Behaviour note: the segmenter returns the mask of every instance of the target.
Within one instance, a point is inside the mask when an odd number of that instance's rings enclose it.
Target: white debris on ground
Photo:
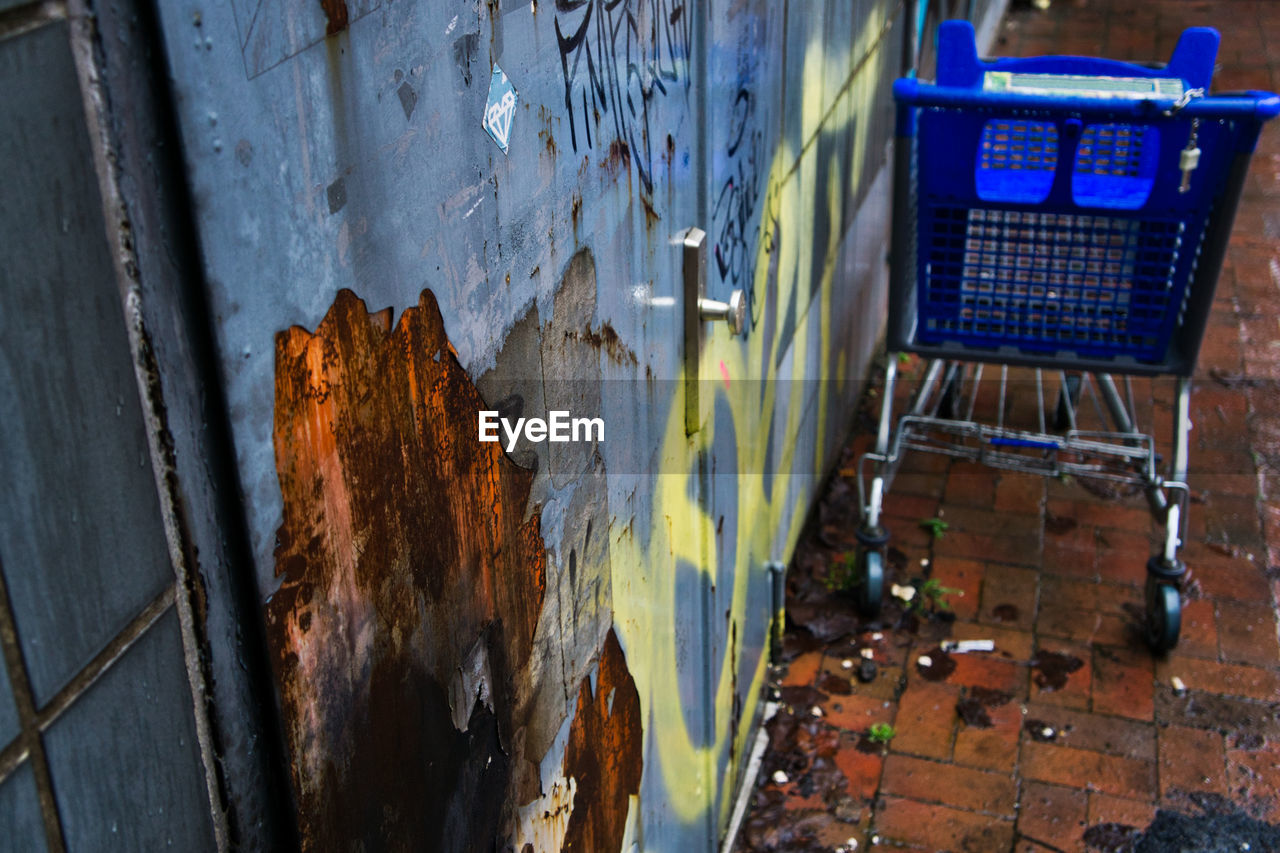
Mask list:
[[[993,640],[985,639],[975,640],[945,641],[940,645],[944,652],[953,653],[982,652],[989,652],[994,651],[995,646]]]

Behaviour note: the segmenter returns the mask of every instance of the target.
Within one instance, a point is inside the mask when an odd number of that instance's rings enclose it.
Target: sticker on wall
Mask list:
[[[518,94],[504,72],[494,64],[490,85],[487,104],[482,124],[487,132],[504,153],[508,153],[510,135]]]

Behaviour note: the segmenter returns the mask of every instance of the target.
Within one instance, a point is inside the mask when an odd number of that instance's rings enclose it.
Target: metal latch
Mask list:
[[[1182,174],[1179,192],[1184,194],[1190,190],[1191,173],[1198,167],[1201,151],[1197,143],[1199,119],[1192,119],[1191,129],[1187,145],[1180,153],[1179,167]]]

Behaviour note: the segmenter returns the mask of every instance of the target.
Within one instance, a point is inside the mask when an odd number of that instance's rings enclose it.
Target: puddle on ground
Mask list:
[[[1266,744],[1266,739],[1260,735],[1252,733],[1236,733],[1229,739],[1229,746],[1233,749],[1237,749],[1247,751],[1256,751],[1262,749]]]
[[[956,663],[953,657],[942,650],[941,646],[935,646],[916,659],[916,669],[922,677],[930,681],[943,681],[956,670]],[[921,661],[920,657],[927,658],[929,662],[927,666]]]
[[[787,626],[783,637],[782,650],[782,660],[787,663],[808,652],[824,648],[825,645],[806,629],[795,625],[791,621],[788,613]]]
[[[1083,663],[1080,659],[1073,656],[1047,651],[1040,651],[1032,658],[1031,665],[1036,671],[1033,679],[1037,686],[1046,691],[1058,690],[1065,686],[1071,674],[1081,669]]]
[[[802,711],[806,711],[813,706],[821,703],[828,698],[826,694],[812,686],[802,685],[783,686],[780,691],[780,700],[786,705]]]
[[[849,679],[830,672],[825,672],[818,680],[816,685],[818,689],[832,695],[849,695],[853,692],[851,683]]]
[[[992,613],[993,617],[999,621],[1004,622],[1016,622],[1020,616],[1019,608],[1015,605],[1010,603],[1002,603],[993,608]]]
[[[956,707],[957,714],[968,726],[978,728],[991,728],[994,724],[987,709],[1002,706],[1012,700],[1012,694],[983,687],[973,687],[968,690],[967,695],[958,701]]]
[[[972,697],[965,697],[957,702],[956,709],[957,713],[967,726],[975,728],[991,728],[994,724],[985,707],[977,700]]]
[[[1099,853],[1134,853],[1136,843],[1141,839],[1143,831],[1131,826],[1117,823],[1102,823],[1089,827],[1085,832],[1082,839],[1089,850]]]
[[[1098,824],[1086,830],[1082,839],[1091,853],[1171,853],[1175,851],[1194,851],[1198,853],[1240,853],[1246,851],[1273,853],[1280,850],[1280,826],[1269,824],[1249,814],[1238,805],[1219,795],[1200,792],[1184,795],[1194,813],[1160,808],[1151,824],[1145,830],[1119,823]]]
[[[1054,535],[1063,535],[1077,528],[1078,524],[1075,518],[1067,517],[1061,517],[1048,514],[1045,520],[1045,532]]]

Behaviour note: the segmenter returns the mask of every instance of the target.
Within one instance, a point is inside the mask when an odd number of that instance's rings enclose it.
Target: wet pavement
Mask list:
[[[876,621],[861,618],[841,582],[859,518],[854,462],[872,438],[874,397],[788,574],[788,626],[777,681],[779,712],[767,725],[769,745],[737,844],[738,851],[894,850],[1040,853],[1280,851],[1280,657],[1276,613],[1280,562],[1280,126],[1265,129],[1238,214],[1193,385],[1189,528],[1182,555],[1189,567],[1180,644],[1165,656],[1154,656],[1142,642],[1144,564],[1161,536],[1142,497],[1128,490],[998,471],[934,455],[909,454],[886,499],[886,523],[893,534],[886,562],[886,605]],[[1211,25],[1223,34],[1214,90],[1280,89],[1280,3],[1263,0],[1055,0],[1047,12],[1019,8],[1006,17],[995,54],[1072,53],[1138,60],[1165,59],[1185,26]],[[1148,379],[1133,383],[1135,406],[1168,455],[1174,383]],[[948,642],[990,640],[991,651],[955,649]],[[913,358],[901,366],[909,384],[924,368]]]

